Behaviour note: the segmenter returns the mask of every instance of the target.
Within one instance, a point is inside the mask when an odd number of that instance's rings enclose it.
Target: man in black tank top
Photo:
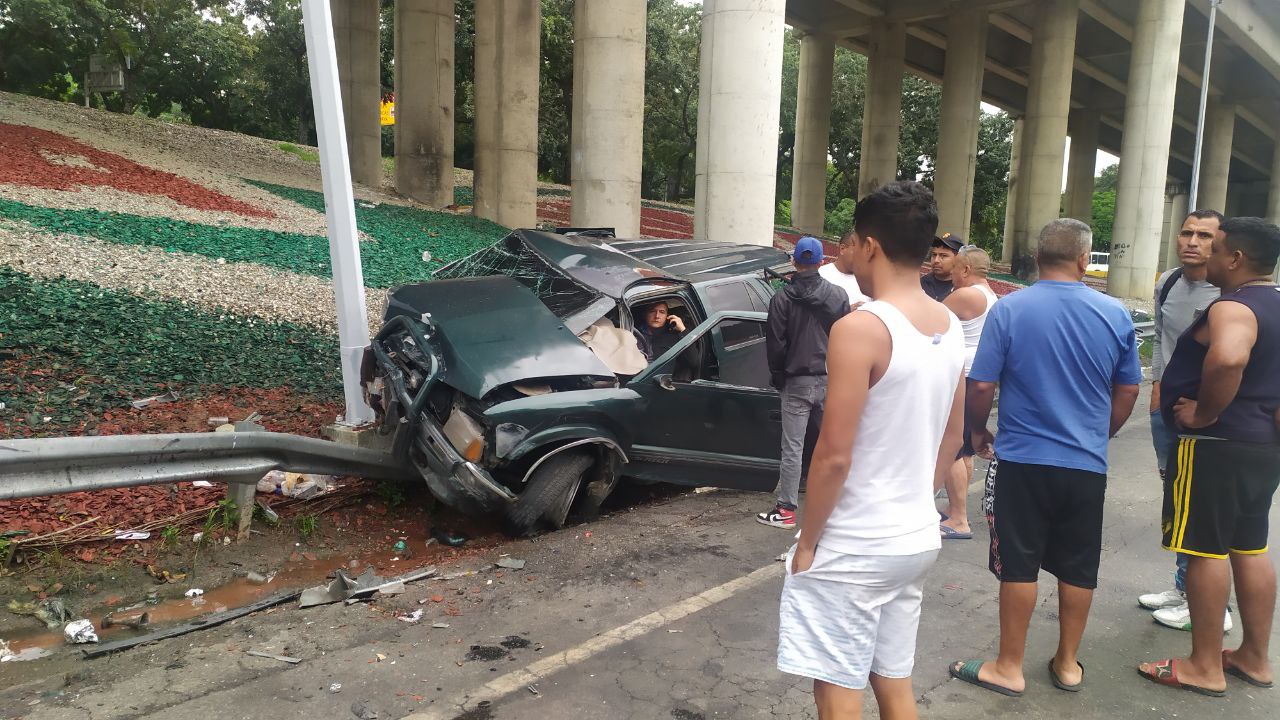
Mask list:
[[[1188,603],[1191,615],[1192,649],[1188,658],[1140,664],[1139,673],[1156,682],[1214,696],[1224,695],[1227,672],[1257,687],[1271,687],[1274,678],[1267,654],[1276,596],[1276,573],[1268,554],[1268,515],[1280,476],[1280,290],[1272,280],[1280,250],[1280,228],[1257,218],[1234,218],[1221,225],[1224,237],[1213,240],[1207,276],[1223,293],[1180,339],[1163,375],[1161,409],[1168,427],[1177,429],[1180,443],[1166,470],[1162,531],[1164,548],[1191,555],[1187,576]],[[1223,637],[1217,623],[1225,608],[1233,572],[1244,637],[1239,649],[1223,651]]]

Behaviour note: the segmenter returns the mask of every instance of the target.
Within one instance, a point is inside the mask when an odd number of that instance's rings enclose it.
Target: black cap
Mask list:
[[[958,253],[965,244],[964,240],[960,236],[947,232],[935,238],[932,244],[934,246],[944,246]]]

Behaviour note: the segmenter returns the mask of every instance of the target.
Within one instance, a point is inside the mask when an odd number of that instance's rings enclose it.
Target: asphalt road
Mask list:
[[[808,681],[781,674],[773,667],[782,566],[775,558],[790,545],[792,534],[756,524],[751,516],[771,502],[767,496],[723,491],[678,496],[533,540],[512,543],[498,550],[529,561],[525,569],[413,584],[406,594],[365,606],[287,607],[101,660],[85,661],[80,671],[5,688],[5,670],[0,668],[0,717],[53,718],[307,718],[677,718],[815,717]],[[1280,716],[1280,690],[1258,690],[1230,678],[1227,699],[1211,699],[1153,685],[1135,674],[1136,662],[1185,652],[1190,636],[1156,626],[1134,598],[1171,582],[1172,556],[1158,547],[1159,488],[1145,416],[1136,417],[1113,442],[1101,580],[1082,651],[1088,687],[1077,695],[1053,689],[1043,667],[1056,642],[1056,593],[1046,580],[1030,635],[1026,696],[1012,700],[946,678],[948,660],[993,656],[996,640],[997,584],[986,570],[986,525],[974,514],[975,541],[948,541],[927,585],[914,683],[924,718],[963,718],[1005,714],[1030,718],[1263,718]],[[296,666],[244,654],[250,649],[302,658]],[[392,614],[424,609],[419,624],[400,623]],[[976,483],[970,508],[978,508]]]

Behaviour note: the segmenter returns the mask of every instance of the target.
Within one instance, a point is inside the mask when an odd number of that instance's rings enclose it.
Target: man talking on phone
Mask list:
[[[647,359],[651,362],[664,354],[676,344],[686,331],[686,327],[679,315],[671,314],[667,302],[659,301],[645,309],[643,327],[638,329],[636,334],[639,347]]]
[[[828,337],[833,323],[850,312],[849,296],[845,290],[825,280],[818,272],[824,257],[822,242],[812,237],[803,237],[796,244],[792,259],[796,271],[788,285],[770,299],[766,329],[766,346],[772,385],[781,392],[782,432],[777,504],[771,510],[756,514],[756,520],[763,524],[786,529],[795,528],[804,443],[811,413],[821,413],[826,394],[827,369],[826,360]]]

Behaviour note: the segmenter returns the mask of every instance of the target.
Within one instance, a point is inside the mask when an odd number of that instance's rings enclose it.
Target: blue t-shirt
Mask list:
[[[968,379],[1000,383],[1000,394],[995,453],[1000,458],[1019,463],[1048,465],[1106,474],[1112,385],[1136,385],[1142,381],[1134,327],[1129,313],[1121,303],[1078,282],[1042,281],[1002,299],[989,312]]]

